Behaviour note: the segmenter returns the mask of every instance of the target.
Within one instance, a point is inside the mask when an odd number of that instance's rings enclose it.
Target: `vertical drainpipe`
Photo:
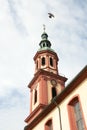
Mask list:
[[[52,100],[54,104],[55,104],[58,109],[59,115],[59,120],[60,126],[60,130],[62,130],[62,126],[61,117],[61,113],[60,108],[55,99],[55,96]]]

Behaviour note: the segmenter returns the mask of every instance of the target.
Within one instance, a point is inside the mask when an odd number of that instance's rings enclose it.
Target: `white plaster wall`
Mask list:
[[[69,121],[67,107],[67,105],[72,98],[73,96],[74,98],[74,96],[79,94],[80,95],[80,99],[82,106],[82,110],[84,114],[85,124],[86,122],[86,128],[87,126],[87,78],[85,81],[84,79],[84,83],[83,81],[72,93],[69,94],[71,95],[66,96],[68,97],[64,99],[66,100],[62,100],[64,101],[60,104],[61,115],[62,123],[62,130],[70,130]],[[47,115],[36,127],[31,130],[44,130],[44,126],[47,121],[51,118],[52,118],[53,126],[53,130],[60,130],[59,117],[58,109],[57,107]]]
[[[34,129],[31,130],[41,130],[39,129],[44,130],[44,126],[46,122],[50,119],[52,119],[53,127],[54,130],[59,130],[59,122],[58,124],[59,120],[58,118],[60,117],[56,115],[58,115],[58,110],[56,109],[54,110],[43,119]]]
[[[84,116],[83,114],[85,121],[86,124],[87,120],[87,104],[86,99],[87,101],[87,79],[83,82],[71,93],[70,94],[67,98],[66,97],[64,101],[63,99],[63,101],[60,105],[61,112],[62,124],[63,130],[65,129],[70,130],[68,113],[67,109],[67,105],[72,98],[76,95],[79,95],[80,96],[80,100],[82,105],[82,109]],[[87,123],[86,126],[87,128]]]
[[[72,98],[76,95],[79,95],[82,107],[82,109],[84,116],[83,114],[85,121],[86,124],[87,120],[87,101],[86,103],[87,97],[87,79],[83,82],[71,93],[70,94],[61,104],[60,107],[61,111],[62,121],[64,128],[67,129],[67,127],[68,123],[66,126],[66,124],[69,119],[68,118],[67,105]],[[86,125],[87,127],[87,124]]]

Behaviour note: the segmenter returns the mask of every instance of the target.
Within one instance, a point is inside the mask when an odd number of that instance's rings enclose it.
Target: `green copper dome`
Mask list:
[[[55,50],[51,49],[51,43],[48,39],[48,37],[47,33],[44,32],[41,36],[42,39],[39,44],[40,48],[38,51],[44,50],[48,50],[53,51]]]

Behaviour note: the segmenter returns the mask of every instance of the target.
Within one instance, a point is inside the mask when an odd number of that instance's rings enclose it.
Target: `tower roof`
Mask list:
[[[41,40],[39,44],[40,47],[38,51],[47,50],[53,51],[54,52],[53,48],[52,50],[51,47],[51,43],[48,39],[48,35],[45,31],[45,27],[44,26],[44,31],[41,36]]]

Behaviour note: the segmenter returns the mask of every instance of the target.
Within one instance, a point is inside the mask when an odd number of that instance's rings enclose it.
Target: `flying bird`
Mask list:
[[[52,13],[48,13],[50,19],[51,18],[53,17],[54,19],[54,15]]]

